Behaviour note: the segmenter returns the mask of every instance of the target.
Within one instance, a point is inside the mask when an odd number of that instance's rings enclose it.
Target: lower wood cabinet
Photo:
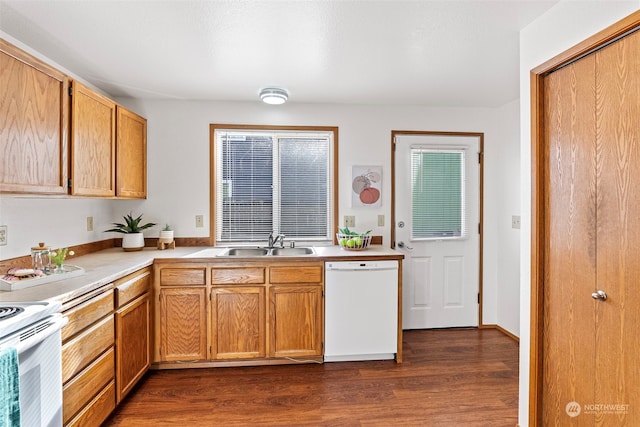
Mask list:
[[[269,324],[270,334],[269,357],[295,357],[318,356],[323,354],[323,276],[324,268],[323,264],[312,264],[310,265],[284,266],[275,266],[270,269],[269,308]]]
[[[70,301],[63,305],[63,314],[70,320],[62,331],[63,421],[65,425],[100,425],[116,406],[115,377],[114,296],[113,285],[108,285],[89,294]],[[98,396],[102,396],[98,400],[94,400]]]
[[[323,354],[323,324],[322,285],[298,285],[294,286],[276,285],[269,288],[269,318],[270,334],[269,357],[292,357],[319,356]]]
[[[194,361],[207,359],[207,281],[208,273],[206,264],[198,263],[178,263],[164,264],[157,261],[154,265],[155,341],[153,362]]]
[[[64,303],[62,313],[69,321],[62,331],[63,422],[65,426],[97,426],[103,423],[119,403],[148,369],[150,364],[150,296],[152,271],[150,267],[138,271],[107,285]]]
[[[161,289],[159,297],[160,304],[159,345],[159,352],[160,360],[167,361],[191,361],[207,359],[206,336],[206,291],[205,287],[181,288],[175,288]]]
[[[265,286],[228,286],[226,287],[214,287],[211,294],[212,332],[212,350],[211,359],[219,359],[264,358],[266,354],[265,323]]]
[[[173,362],[194,362],[193,366],[214,366],[218,364],[251,364],[270,363],[274,359],[284,362],[289,358],[304,357],[322,360],[323,348],[323,308],[324,268],[322,262],[306,262],[272,265],[268,262],[206,263],[191,262],[187,263],[157,259],[154,268],[154,291],[156,295],[156,339],[154,361],[159,367],[167,367]]]
[[[115,316],[116,338],[116,381],[117,389],[116,402],[120,402],[147,371],[150,365],[151,353],[150,338],[151,334],[150,327],[150,302],[151,280],[151,268],[146,268],[115,281],[116,311]]]

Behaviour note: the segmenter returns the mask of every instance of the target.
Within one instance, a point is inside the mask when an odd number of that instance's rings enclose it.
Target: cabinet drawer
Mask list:
[[[100,426],[104,420],[108,417],[115,407],[115,382],[111,381],[74,419],[65,426],[73,427],[88,426],[86,427]]]
[[[200,268],[164,268],[160,269],[160,282],[161,286],[185,286],[194,285],[206,286],[206,267]]]
[[[115,355],[113,348],[111,348],[65,385],[63,392],[63,418],[65,423],[78,412],[112,380],[114,379]]]
[[[113,316],[109,316],[62,345],[62,375],[64,384],[76,374],[82,370],[90,363],[111,346],[114,346],[114,320]]]
[[[116,307],[120,308],[122,307],[139,296],[150,290],[151,282],[151,274],[150,269],[143,270],[145,271],[135,273],[117,281],[115,290],[116,296]]]
[[[314,265],[312,266],[304,266],[272,267],[270,270],[270,283],[278,284],[295,283],[321,283],[323,279],[323,267],[320,265]]]
[[[113,312],[114,308],[114,303],[113,290],[111,289],[75,307],[62,313],[69,319],[68,323],[62,330],[62,340],[65,341],[103,317]]]
[[[235,283],[246,284],[264,284],[266,276],[264,267],[248,268],[241,268],[212,269],[212,284],[231,284]]]

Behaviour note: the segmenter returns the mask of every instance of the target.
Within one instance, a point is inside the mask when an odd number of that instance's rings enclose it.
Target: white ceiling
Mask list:
[[[0,29],[115,97],[131,97],[234,101],[257,101],[259,89],[268,86],[284,87],[290,92],[290,102],[495,107],[519,98],[519,31],[554,5],[559,0],[449,1],[302,0],[294,1],[263,0],[89,1],[85,0],[11,1],[0,0]]]

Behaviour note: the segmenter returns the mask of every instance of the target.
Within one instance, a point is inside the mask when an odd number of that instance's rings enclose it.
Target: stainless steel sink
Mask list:
[[[271,255],[276,256],[293,256],[308,255],[315,254],[314,248],[310,247],[300,247],[288,248],[275,248],[271,250]]]
[[[249,257],[264,256],[268,255],[269,251],[267,248],[242,248],[239,247],[235,248],[230,248],[226,251],[221,254],[221,256],[230,256]]]
[[[252,257],[277,256],[292,256],[315,255],[315,250],[311,247],[302,247],[292,248],[288,247],[280,248],[274,248],[244,247],[233,247],[227,249],[218,256]]]

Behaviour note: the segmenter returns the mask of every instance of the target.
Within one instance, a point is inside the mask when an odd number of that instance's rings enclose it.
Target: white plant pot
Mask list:
[[[173,230],[169,230],[167,231],[161,230],[159,236],[159,243],[163,243],[168,244],[172,243],[174,239],[174,232]]]
[[[145,245],[143,233],[133,233],[123,234],[122,245],[123,250],[128,252],[131,251],[139,251],[143,249]]]

